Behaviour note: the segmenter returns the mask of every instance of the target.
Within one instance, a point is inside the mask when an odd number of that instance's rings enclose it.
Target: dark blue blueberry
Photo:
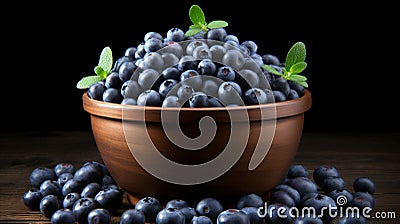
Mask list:
[[[42,195],[45,196],[50,195],[54,195],[58,197],[60,197],[62,194],[62,189],[60,185],[57,181],[53,180],[46,180],[42,182],[39,189]]]
[[[322,220],[321,219],[317,217],[310,216],[308,217],[301,217],[297,218],[294,224],[324,224]]]
[[[75,173],[74,176],[74,180],[80,181],[83,185],[86,185],[90,183],[101,183],[102,179],[104,174],[103,173],[99,167],[93,164],[82,165]]]
[[[30,210],[35,211],[39,211],[39,206],[41,199],[42,201],[43,196],[39,190],[40,189],[34,188],[32,188],[30,189],[24,193],[23,197],[23,201],[26,207],[27,206]]]
[[[75,192],[70,192],[72,193],[68,193],[64,198],[62,202],[62,206],[65,208],[72,209],[73,206],[75,202],[81,198],[79,193]]]
[[[231,223],[240,224],[250,224],[250,221],[246,213],[238,209],[229,209],[221,212],[218,216],[217,220],[217,224],[233,224]]]
[[[156,52],[162,48],[163,46],[163,40],[161,40],[157,38],[152,38],[145,41],[144,45],[144,49],[147,53],[152,52]]]
[[[119,73],[116,71],[114,71],[107,75],[107,76],[105,80],[105,84],[106,88],[112,88],[119,89],[122,85],[123,83],[119,77]]]
[[[173,67],[169,67],[165,69],[164,69],[161,74],[164,79],[174,79],[178,81],[180,80],[180,74],[181,74],[179,70],[177,69],[179,68]]]
[[[102,190],[102,186],[98,183],[89,183],[82,189],[80,197],[85,197],[94,198],[99,191]]]
[[[192,207],[187,206],[187,207],[180,208],[179,211],[184,215],[185,219],[185,224],[190,224],[190,223],[194,216],[198,215],[197,214],[196,210]]]
[[[219,28],[215,29],[212,29],[208,30],[207,35],[207,39],[215,40],[220,41],[225,41],[227,36],[227,33],[225,29],[223,28]]]
[[[317,185],[310,179],[306,177],[296,177],[294,178],[288,179],[283,183],[292,187],[298,191],[301,197],[307,194],[308,193],[317,193],[318,191]]]
[[[340,177],[326,177],[322,182],[321,187],[326,194],[328,194],[332,191],[337,190],[343,190],[345,186],[345,184],[344,180]]]
[[[168,201],[165,206],[167,208],[172,207],[170,208],[175,208],[180,209],[185,207],[189,207],[189,205],[185,200],[179,199],[173,199],[169,201]]]
[[[56,176],[53,169],[45,167],[38,167],[33,170],[30,175],[30,184],[35,188],[39,188],[43,181],[48,180],[55,180]]]
[[[137,105],[137,101],[133,98],[124,98],[121,103],[121,105]],[[104,177],[103,178],[104,180]]]
[[[268,98],[265,92],[262,90],[258,88],[254,87],[255,88],[251,88],[245,91],[244,96],[243,94],[244,101],[246,105],[250,105],[263,104],[268,102]]]
[[[85,184],[78,180],[72,179],[70,179],[64,184],[61,191],[63,196],[65,196],[70,193],[75,192],[80,194],[80,193],[85,185]]]
[[[324,223],[328,223],[334,219],[337,218],[332,215],[337,214],[338,209],[335,200],[330,197],[326,195],[320,194],[318,194],[314,197],[312,197],[305,201],[303,206],[306,207],[311,208],[315,208],[316,214],[317,216],[322,218],[321,219]],[[305,214],[303,215],[308,216],[306,215],[312,216],[314,215],[312,211],[310,211],[310,214]]]
[[[371,194],[374,194],[376,189],[375,184],[369,177],[359,177],[355,179],[353,183],[353,188],[355,192],[367,192]]]
[[[185,217],[182,213],[181,211],[176,208],[166,208],[164,209],[163,209],[157,214],[156,219],[156,223],[159,224],[185,224]]]
[[[178,42],[183,41],[185,39],[185,35],[184,31],[178,28],[170,28],[172,29],[168,30],[167,35],[167,39],[171,41]]]
[[[163,100],[162,107],[181,107],[181,103],[178,97],[173,95],[170,95],[168,96]]]
[[[101,190],[95,195],[94,199],[99,202],[99,203],[103,209],[104,208],[113,213],[118,209],[122,207],[123,199],[123,192],[117,189],[112,188],[108,188],[106,189]]]
[[[61,208],[60,202],[57,196],[53,195],[48,195],[43,197],[39,204],[39,209],[41,213],[42,214],[46,217],[49,218],[58,210]]]
[[[158,39],[163,40],[163,38],[161,34],[157,32],[149,31],[151,32],[147,32],[144,37],[144,41],[146,41],[150,39],[154,38]]]
[[[251,193],[241,196],[237,202],[236,208],[241,209],[245,207],[260,207],[264,206],[264,200],[258,195],[254,193]]]
[[[121,215],[120,224],[145,224],[145,217],[143,213],[143,212],[140,211],[135,209],[126,209]]]
[[[262,54],[262,59],[264,64],[269,65],[274,65],[279,66],[281,64],[280,61],[277,56],[270,54],[264,54],[263,56]]]
[[[182,57],[179,61],[177,67],[180,72],[184,72],[184,71],[192,69],[192,70],[196,70],[198,66],[198,60],[196,60],[193,56],[185,55],[186,56],[182,56]]]
[[[284,96],[288,96],[290,92],[290,88],[289,84],[285,78],[279,77],[272,81],[272,88],[273,90],[277,90],[282,92],[286,95]]]
[[[142,106],[160,106],[161,102],[161,97],[159,93],[157,91],[153,90],[146,90],[139,95],[137,101],[137,105]]]
[[[291,80],[288,80],[289,85],[291,89],[295,90],[298,94],[299,98],[300,97],[304,95],[305,87],[299,84],[298,83]]]
[[[76,220],[72,210],[68,209],[59,209],[52,215],[50,220],[52,224],[75,224],[76,222]]]
[[[353,194],[353,201],[356,197],[360,197],[365,199],[371,203],[371,207],[372,209],[375,205],[375,199],[373,195],[367,192],[356,192],[354,193]]]
[[[191,108],[209,107],[208,96],[204,93],[200,92],[196,92],[192,94],[192,95],[189,99],[189,104]]]
[[[367,219],[360,215],[361,216],[354,215],[353,215],[346,217],[347,216],[341,217],[339,219],[337,224],[368,224]]]
[[[110,175],[107,174],[103,176],[102,183],[103,186],[112,184],[116,184],[115,181]]]
[[[137,67],[135,63],[132,61],[128,61],[123,63],[122,63],[118,71],[119,77],[122,82],[124,82],[131,79],[131,78]]]
[[[59,163],[55,165],[54,170],[55,173],[58,178],[61,174],[65,173],[69,173],[74,174],[76,170],[75,169],[74,165],[70,163]]]
[[[269,199],[269,203],[272,204],[277,203],[281,203],[286,205],[289,207],[295,207],[296,205],[294,200],[289,194],[284,191],[276,191],[272,192]]]
[[[133,60],[129,57],[127,56],[123,56],[121,57],[116,60],[112,69],[111,72],[118,72],[119,68],[121,64],[127,61],[131,61]]]
[[[106,167],[103,163],[96,161],[87,161],[89,162],[85,162],[82,166],[82,167],[85,166],[95,166],[93,167],[97,169],[104,175],[109,174],[109,173]]]
[[[213,224],[212,220],[209,217],[205,216],[194,216],[191,221],[190,224]]]
[[[208,96],[208,106],[211,107],[222,107],[224,106],[221,101],[217,98],[212,96]]]
[[[157,215],[163,208],[163,207],[160,201],[153,197],[149,196],[147,197],[142,198],[136,203],[135,208],[137,210],[143,212],[144,216],[145,214],[146,222],[154,222],[156,219]]]
[[[293,165],[289,168],[286,176],[289,178],[302,177],[309,177],[309,172],[307,168],[303,165],[298,164],[294,165]]]
[[[313,175],[314,182],[321,187],[322,187],[322,183],[324,179],[330,176],[332,177],[336,177],[340,176],[339,172],[336,168],[332,166],[327,164],[322,164],[324,165],[321,165],[314,170]]]
[[[338,202],[339,198],[338,200],[339,195],[341,197],[346,197],[345,202],[346,203],[340,202],[342,203],[337,203],[339,207],[342,206],[344,207],[348,205],[346,204],[351,201],[353,199],[353,195],[348,191],[344,189],[340,190],[334,190],[329,193],[329,196],[337,202]]]
[[[241,209],[248,217],[250,222],[250,224],[263,224],[264,222],[264,220],[258,213],[259,208],[255,207],[245,207]]]
[[[216,76],[217,68],[216,64],[211,60],[209,59],[203,59],[198,63],[198,67],[197,70],[201,76],[202,75]]]
[[[98,100],[102,100],[102,97],[105,90],[107,89],[104,83],[102,82],[98,82],[93,84],[88,88],[88,96],[93,99]]]
[[[197,214],[201,216],[202,215],[209,217],[212,221],[214,224],[215,222],[216,224],[218,215],[223,211],[223,207],[222,205],[217,199],[213,198],[205,198],[201,200],[200,200],[197,205],[195,209],[196,209]]]
[[[111,216],[110,212],[106,209],[102,208],[96,208],[89,212],[87,219],[88,224],[110,224],[111,222]]]
[[[159,93],[162,98],[165,98],[167,96],[171,89],[175,87],[175,86],[178,82],[177,80],[173,79],[167,79],[165,80],[160,84],[159,89]]]
[[[239,40],[237,36],[230,34],[226,36],[225,40],[226,42],[230,41],[237,42],[235,43],[239,44]]]
[[[137,99],[138,95],[142,92],[141,89],[141,88],[137,81],[132,80],[128,80],[124,82],[124,83],[121,87],[121,94],[123,97],[124,98],[130,98]]]
[[[284,204],[278,203],[274,203],[276,204],[272,204],[268,205],[266,214],[268,215],[266,217],[267,223],[291,224],[293,220],[293,218],[289,212],[289,210],[290,208]]]
[[[287,100],[291,100],[299,98],[299,95],[296,90],[292,89],[290,89],[290,91],[287,97]]]
[[[103,101],[105,102],[116,103],[120,103],[122,100],[123,99],[121,94],[119,90],[115,88],[108,88],[103,94]]]
[[[231,81],[235,80],[235,72],[232,67],[228,66],[222,66],[218,69],[217,73],[217,77],[224,81]]]
[[[311,198],[315,197],[320,193],[316,192],[312,192],[308,193],[304,194],[306,195],[301,196],[301,200],[300,201],[299,206],[302,207],[304,206],[304,202]]]
[[[135,54],[137,49],[136,47],[129,47],[125,50],[124,55],[126,57],[128,57],[132,60],[136,59],[135,58]]]
[[[138,59],[143,58],[146,53],[146,52],[144,48],[144,42],[140,43],[137,47],[137,49],[135,53],[135,59]]]
[[[280,184],[276,186],[275,186],[273,190],[274,191],[283,191],[287,193],[291,196],[294,201],[296,205],[297,206],[301,205],[300,204],[301,197],[298,191],[292,187],[288,185],[284,184]]]
[[[374,209],[372,204],[367,198],[360,195],[361,196],[353,196],[353,201],[352,199],[349,203],[348,201],[347,207],[356,208],[357,208],[362,212],[364,208]]]
[[[255,54],[257,52],[258,48],[257,44],[253,41],[249,40],[247,40],[243,42],[242,41],[241,46],[242,46],[246,47],[249,51],[249,55]]]
[[[75,203],[72,208],[72,210],[75,216],[76,221],[81,224],[87,224],[88,222],[88,214],[93,210],[97,208],[100,208],[100,204],[95,200],[92,198],[79,198]]]

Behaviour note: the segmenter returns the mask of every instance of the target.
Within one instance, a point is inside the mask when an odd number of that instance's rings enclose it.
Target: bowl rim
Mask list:
[[[89,97],[87,91],[82,94],[83,107],[85,111],[92,115],[114,119],[122,120],[124,111],[129,111],[134,113],[138,112],[143,113],[144,110],[148,114],[153,114],[157,116],[149,116],[150,119],[145,121],[159,121],[159,114],[162,112],[185,113],[192,114],[216,114],[216,115],[228,112],[243,112],[243,110],[247,110],[250,120],[256,120],[288,117],[304,113],[311,108],[312,101],[311,92],[306,88],[304,93],[300,98],[280,102],[256,105],[252,105],[229,107],[216,107],[194,108],[186,108],[182,107],[178,108],[169,107],[151,106],[124,105],[116,103],[111,103],[93,99]],[[264,114],[274,114],[271,117],[267,116],[261,117],[260,110],[262,110]],[[153,119],[150,117],[158,117]]]

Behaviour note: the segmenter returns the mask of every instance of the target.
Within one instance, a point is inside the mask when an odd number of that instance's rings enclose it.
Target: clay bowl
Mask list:
[[[170,108],[131,106],[126,106],[94,100],[88,97],[86,91],[83,95],[83,109],[90,114],[93,135],[101,156],[110,173],[120,187],[126,190],[132,201],[145,196],[152,196],[164,200],[180,198],[188,201],[208,197],[214,197],[223,200],[236,199],[240,196],[247,193],[255,193],[267,198],[271,189],[282,181],[295,156],[301,139],[304,120],[304,113],[311,108],[311,93],[307,89],[304,95],[298,99],[282,102],[257,106],[245,106],[225,108],[181,108],[179,116],[180,127],[183,133],[190,138],[195,138],[201,134],[199,122],[202,117],[208,116],[213,118],[217,127],[214,137],[211,142],[199,150],[186,150],[170,141],[166,135],[162,123],[172,122],[175,115],[171,115],[172,119],[168,119],[168,113],[176,113],[178,109]],[[194,167],[199,164],[206,164],[203,174],[197,172],[203,179],[199,181],[187,172],[162,165],[157,158],[153,159],[155,154],[153,148],[170,161]],[[222,169],[218,165],[207,162],[222,155],[228,143],[231,147],[230,151],[223,155],[235,154],[235,158],[230,158],[226,160],[232,163],[230,167],[225,167],[226,172],[218,175],[212,172]],[[248,114],[248,118],[244,118],[235,114]],[[162,113],[167,114],[167,119],[162,120]],[[176,180],[167,179],[176,176]],[[149,140],[154,145],[149,145]]]

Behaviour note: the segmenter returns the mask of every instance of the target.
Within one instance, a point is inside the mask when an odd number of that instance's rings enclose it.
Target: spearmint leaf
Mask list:
[[[112,52],[110,47],[105,47],[102,51],[100,57],[98,66],[99,66],[107,73],[109,73],[110,72],[112,68],[113,62]]]
[[[225,21],[220,20],[217,20],[210,22],[207,27],[210,29],[214,29],[221,28],[228,26],[228,23]]]
[[[297,42],[292,46],[287,55],[285,63],[285,67],[289,70],[295,64],[299,62],[304,62],[306,55],[306,51],[304,43],[300,42]]]
[[[276,75],[282,76],[283,74],[279,72],[274,68],[272,66],[266,65],[265,64],[261,67],[267,71]]]
[[[293,74],[287,77],[288,79],[298,83],[304,82],[308,79],[304,76],[295,74]]]
[[[79,89],[86,89],[88,88],[93,84],[102,80],[103,78],[99,76],[95,75],[97,76],[87,76],[83,78],[78,82],[76,87]]]
[[[303,81],[305,82],[299,82],[298,84],[302,85],[303,87],[308,88],[308,86],[307,82]]]
[[[101,68],[103,67],[97,66],[94,68],[95,75],[96,74],[101,77],[104,78],[108,77],[107,76],[107,72],[103,70],[105,69]]]
[[[202,31],[201,27],[200,29],[190,29],[185,33],[185,37],[186,36],[189,37],[187,36],[192,36]]]
[[[190,24],[189,29],[201,29],[203,28],[199,25],[191,25]]]
[[[300,73],[307,67],[307,63],[305,62],[299,62],[295,64],[290,67],[290,72],[293,73]]]
[[[203,10],[197,5],[192,5],[189,11],[189,16],[191,20],[194,25],[203,25],[205,22],[205,16]]]

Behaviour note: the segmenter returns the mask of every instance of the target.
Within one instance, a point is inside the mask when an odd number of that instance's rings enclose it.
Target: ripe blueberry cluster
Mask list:
[[[165,38],[158,32],[149,32],[145,34],[143,42],[134,47],[127,48],[123,56],[119,57],[114,64],[110,72],[104,80],[93,84],[88,89],[88,96],[94,99],[114,103],[145,106],[180,107],[215,107],[262,104],[289,100],[301,97],[304,93],[305,87],[293,81],[272,73],[264,69],[262,65],[268,65],[283,74],[284,64],[274,54],[260,54],[256,42],[249,40],[240,42],[237,36],[230,34],[223,28],[211,29],[206,32],[202,31],[195,35],[187,37],[181,28],[173,28],[167,31]]]

